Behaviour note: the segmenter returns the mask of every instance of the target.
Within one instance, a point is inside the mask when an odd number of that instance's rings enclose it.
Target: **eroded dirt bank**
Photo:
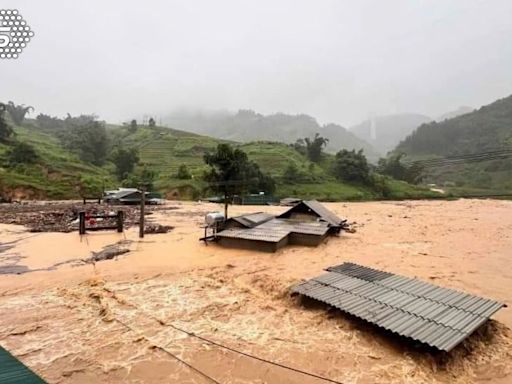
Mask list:
[[[206,379],[174,359],[170,353],[192,364],[222,383],[318,383],[322,381],[261,363],[211,345],[179,330],[185,330],[232,347],[346,383],[447,383],[512,382],[512,316],[510,308],[502,309],[489,324],[448,355],[434,353],[335,311],[290,297],[287,291],[295,282],[320,274],[325,267],[349,261],[419,278],[444,286],[512,303],[512,203],[504,201],[462,200],[449,202],[326,203],[331,210],[356,222],[357,232],[330,239],[318,248],[288,247],[274,254],[226,249],[198,242],[204,213],[221,208],[213,204],[175,204],[179,209],[155,212],[158,222],[176,227],[171,233],[148,236],[141,242],[134,227],[124,233],[94,233],[81,238],[75,233],[28,233],[20,226],[0,224],[0,265],[22,265],[34,271],[17,275],[0,275],[0,343],[51,383],[153,383],[157,382],[208,383]],[[111,260],[92,263],[80,262],[106,246],[120,242],[131,251]],[[231,214],[263,210],[278,213],[286,208],[234,206]]]

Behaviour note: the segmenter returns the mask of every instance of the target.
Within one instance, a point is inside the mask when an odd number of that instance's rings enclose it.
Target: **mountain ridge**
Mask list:
[[[359,138],[341,125],[332,123],[321,125],[312,117],[306,114],[293,115],[282,113],[266,115],[243,109],[234,114],[225,111],[209,112],[176,112],[163,118],[165,123],[176,128],[207,135],[222,139],[241,142],[260,141],[276,141],[290,144],[305,137],[312,137],[317,133],[329,139],[326,148],[326,152],[335,153],[341,149],[356,150],[362,149],[370,161],[376,162],[380,154],[367,142]]]

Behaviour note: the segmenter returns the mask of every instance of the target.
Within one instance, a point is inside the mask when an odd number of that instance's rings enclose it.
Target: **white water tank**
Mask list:
[[[224,215],[220,212],[212,212],[207,214],[206,213],[205,220],[206,224],[210,226],[224,221],[225,219]]]

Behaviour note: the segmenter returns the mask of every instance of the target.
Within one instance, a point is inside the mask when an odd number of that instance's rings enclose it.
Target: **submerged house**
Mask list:
[[[141,204],[141,198],[142,194],[138,189],[132,188],[123,188],[118,190],[112,191],[108,191],[104,198],[104,202],[111,204],[122,204],[126,205]],[[149,192],[145,192],[146,202],[148,199]]]
[[[302,201],[282,214],[276,217],[266,213],[257,213],[233,217],[225,221],[220,231],[216,235],[216,241],[223,246],[246,249],[273,252],[289,244],[294,245],[317,246],[330,234],[338,234],[346,220],[341,219],[316,201]]]

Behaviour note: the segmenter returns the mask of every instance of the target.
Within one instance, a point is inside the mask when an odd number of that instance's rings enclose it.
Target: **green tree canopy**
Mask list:
[[[8,150],[7,155],[7,159],[10,165],[23,164],[31,164],[36,163],[39,158],[33,146],[27,143],[23,142],[15,142],[15,144]]]
[[[78,192],[81,198],[100,198],[103,194],[103,182],[98,177],[90,176],[81,176],[78,186]]]
[[[13,129],[10,126],[7,122],[5,118],[6,105],[2,103],[0,103],[0,142],[6,142],[11,138],[14,133]]]
[[[138,129],[137,120],[133,119],[130,123],[128,129],[129,132],[131,133],[135,133],[137,130]]]
[[[410,183],[415,184],[419,183],[422,179],[424,174],[424,168],[417,163],[413,163],[410,165],[405,165],[401,160],[404,155],[403,153],[396,153],[391,155],[387,158],[381,158],[378,163],[377,172],[386,175],[390,176],[398,180],[402,180]]]
[[[39,128],[46,131],[50,131],[57,132],[61,131],[64,127],[64,122],[63,120],[56,117],[52,117],[52,116],[41,113],[37,115],[36,119],[36,123],[38,127]]]
[[[34,110],[34,108],[30,106],[26,106],[22,104],[21,105],[17,105],[15,104],[11,101],[9,101],[6,107],[13,121],[16,125],[21,125],[27,113],[29,113]]]
[[[177,175],[176,175],[178,179],[184,180],[191,179],[192,177],[192,175],[190,173],[186,164],[181,164],[178,169]]]
[[[350,182],[367,183],[370,181],[370,169],[362,150],[357,151],[353,150],[350,151],[343,149],[336,154],[333,166],[333,171],[334,175],[337,179]]]
[[[69,115],[64,121],[67,128],[62,137],[63,142],[68,148],[77,152],[82,160],[100,166],[104,164],[109,150],[109,138],[107,134],[106,128],[104,123],[96,120],[96,116],[84,115],[73,117]]]
[[[262,191],[268,193],[272,193],[275,189],[275,183],[271,177],[263,174],[256,163],[249,160],[246,153],[239,149],[234,149],[231,145],[223,143],[218,145],[215,152],[204,154],[204,162],[211,167],[204,174],[204,180],[209,183],[209,189],[215,192],[223,195],[225,204],[225,214],[227,218],[227,212],[228,204],[235,195],[242,195],[252,191]]]
[[[317,132],[314,137],[310,138],[298,139],[294,145],[294,147],[298,152],[307,156],[310,161],[315,162],[320,162],[322,155],[322,151],[329,141],[329,139],[323,137]]]
[[[126,176],[126,177],[122,182],[122,187],[137,188],[144,187],[148,191],[154,190],[154,182],[157,176],[156,172],[152,170],[147,168],[145,166],[141,169],[137,170],[137,171]]]
[[[133,148],[128,149],[118,148],[112,156],[112,160],[115,166],[115,172],[118,179],[121,180],[125,179],[128,175],[133,172],[135,165],[139,162],[139,158],[137,150]]]
[[[298,168],[294,162],[291,162],[284,171],[282,178],[283,182],[287,184],[295,184],[299,182],[300,176],[300,172]]]

